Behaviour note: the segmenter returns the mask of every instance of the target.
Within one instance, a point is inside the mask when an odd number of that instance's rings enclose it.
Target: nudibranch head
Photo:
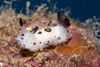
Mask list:
[[[42,29],[38,29],[38,27],[36,27],[31,31],[26,32],[16,37],[15,39],[19,41],[18,42],[22,48],[28,49],[33,52],[35,52],[42,48],[48,47],[49,45],[53,45],[53,46],[57,45],[61,43],[63,43],[67,41],[72,37],[72,33],[71,32],[68,28],[71,24],[67,18],[65,17],[67,16],[61,16],[59,12],[57,14],[57,22],[58,22],[57,26],[51,27],[47,27]],[[23,26],[23,22],[21,18],[20,19],[20,25]]]

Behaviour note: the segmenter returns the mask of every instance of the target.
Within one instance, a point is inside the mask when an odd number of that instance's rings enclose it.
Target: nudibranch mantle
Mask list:
[[[57,26],[52,27],[48,27],[44,28],[38,30],[38,27],[36,27],[31,31],[26,32],[20,35],[15,38],[18,42],[22,48],[27,49],[28,49],[33,52],[35,52],[42,48],[48,47],[50,45],[54,46],[59,44],[62,43],[66,42],[67,41],[72,37],[72,33],[71,32],[68,28],[71,24],[67,18],[65,17],[67,16],[61,16],[59,12],[57,14],[57,22],[58,22]],[[23,26],[22,20],[20,17],[20,25]]]

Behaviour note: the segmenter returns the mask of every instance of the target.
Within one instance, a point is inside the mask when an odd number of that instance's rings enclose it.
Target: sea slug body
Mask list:
[[[18,42],[22,48],[27,49],[28,49],[33,52],[35,52],[42,48],[48,47],[49,45],[53,45],[53,46],[57,45],[61,43],[63,43],[67,41],[72,37],[72,33],[71,32],[68,28],[71,24],[67,18],[65,17],[67,16],[61,16],[59,12],[57,14],[57,22],[58,22],[57,26],[52,27],[48,27],[44,28],[38,30],[38,27],[36,27],[31,31],[26,32],[20,35],[15,38]],[[20,25],[23,26],[23,22],[21,18],[20,19]]]

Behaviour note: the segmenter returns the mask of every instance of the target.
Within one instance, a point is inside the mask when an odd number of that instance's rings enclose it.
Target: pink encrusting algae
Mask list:
[[[36,67],[40,67],[39,66],[37,62],[32,62],[32,65]]]
[[[11,8],[6,10],[1,13],[0,18],[0,64],[1,62],[4,67],[100,67],[100,39],[95,39],[95,37],[91,36],[91,34],[89,32],[83,31],[86,30],[78,26],[76,22],[78,21],[71,22],[72,25],[69,28],[69,29],[72,33],[72,38],[68,41],[66,43],[60,44],[56,46],[51,46],[47,48],[41,49],[40,50],[36,52],[32,52],[26,49],[21,48],[15,39],[15,37],[22,33],[26,31],[29,31],[33,29],[37,26],[39,27],[39,29],[51,26],[56,26],[57,24],[56,11],[55,13],[53,12],[47,14],[45,8],[46,4],[43,4],[39,7],[41,7],[41,10],[38,6],[39,9],[37,10],[40,12],[37,12],[33,13],[31,17],[30,17],[26,15],[20,14],[16,15],[14,10]],[[19,20],[17,19],[22,18],[23,18],[23,20],[26,30],[22,30],[21,26],[20,28]],[[71,18],[68,19],[72,20]],[[5,23],[2,23],[3,22]],[[62,34],[63,36],[63,33]]]

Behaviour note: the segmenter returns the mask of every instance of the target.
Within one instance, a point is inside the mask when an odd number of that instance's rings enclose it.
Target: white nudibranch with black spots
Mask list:
[[[50,46],[50,45],[55,46],[61,43],[63,43],[67,41],[72,37],[72,33],[71,32],[68,28],[71,24],[67,18],[65,17],[67,16],[61,16],[59,12],[57,14],[57,24],[58,22],[57,26],[52,27],[48,27],[44,28],[38,30],[38,27],[36,27],[31,31],[26,32],[16,37],[15,40],[17,40],[21,47],[25,49],[29,49],[30,51],[35,52],[42,48],[44,48]],[[23,22],[21,18],[20,19],[20,25],[23,26]]]

